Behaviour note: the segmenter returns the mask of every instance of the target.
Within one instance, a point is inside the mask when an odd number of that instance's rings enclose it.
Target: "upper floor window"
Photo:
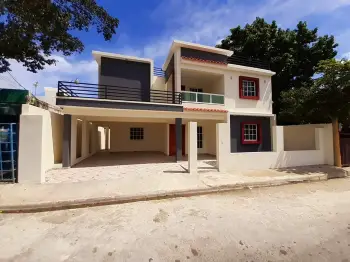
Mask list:
[[[259,100],[259,79],[250,77],[240,76],[239,79],[239,95],[241,99],[246,99]]]
[[[261,144],[261,126],[259,122],[244,122],[241,124],[242,128],[242,144]]]

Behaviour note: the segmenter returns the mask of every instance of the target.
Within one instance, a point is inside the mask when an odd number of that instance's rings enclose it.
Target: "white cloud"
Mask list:
[[[162,0],[156,9],[151,15],[152,20],[165,24],[165,30],[155,37],[148,43],[142,46],[138,46],[128,43],[133,43],[128,35],[120,35],[118,42],[125,46],[111,51],[133,56],[153,58],[156,66],[161,66],[167,54],[172,41],[176,39],[210,45],[218,44],[222,38],[229,34],[230,28],[252,22],[257,16],[266,18],[268,21],[275,20],[283,27],[294,27],[299,20],[311,15],[320,14],[328,14],[350,5],[350,0],[278,0],[250,1],[249,5],[244,1],[228,0],[224,1],[214,0]],[[57,80],[73,80],[77,78],[82,82],[97,83],[97,63],[92,60],[78,60],[78,56],[70,59],[56,55],[53,57],[58,60],[57,64],[35,74],[29,72],[16,61],[12,61],[12,73],[22,85],[30,89],[37,80],[39,84],[39,90],[47,86],[57,86]],[[336,36],[336,41],[340,43],[339,54],[349,55],[350,51],[350,31],[346,31]],[[13,88],[19,86],[6,74],[0,74],[0,81],[1,87]]]
[[[43,93],[43,87],[57,87],[57,81],[71,81],[77,78],[82,82],[86,82],[97,83],[97,63],[93,60],[69,60],[63,56],[53,55],[52,57],[57,60],[55,65],[48,66],[43,70],[36,73],[32,73],[28,71],[21,64],[14,60],[10,60],[12,72],[11,73],[22,86],[29,90],[34,91],[33,83],[38,82],[37,94]],[[0,76],[0,84],[1,88],[21,88],[12,78],[8,73],[2,73]]]
[[[229,29],[235,26],[252,22],[257,16],[277,21],[284,27],[294,27],[299,20],[309,15],[329,13],[343,7],[350,5],[350,0],[306,0],[287,0],[272,0],[260,1],[252,5],[245,5],[238,1],[228,0],[225,2],[214,0],[164,0],[153,13],[152,16],[159,21],[163,21],[167,28],[166,32],[161,35],[143,48],[144,55],[159,61],[163,60],[167,53],[172,40],[175,39],[209,45],[214,45],[221,42],[219,41],[229,33]]]
[[[346,53],[345,53],[340,57],[350,60],[350,52]]]

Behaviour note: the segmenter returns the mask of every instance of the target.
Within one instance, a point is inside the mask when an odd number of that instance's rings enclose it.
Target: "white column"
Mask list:
[[[323,158],[323,163],[321,164],[329,164],[328,156],[326,150],[325,136],[325,132],[324,128],[316,128],[315,131],[315,142],[316,150],[320,150],[322,152]]]
[[[272,132],[273,150],[275,152],[280,152],[284,151],[284,131],[283,126],[275,126],[273,127],[272,128]]]
[[[175,92],[181,92],[181,50],[179,49],[175,52],[174,57],[174,61],[175,69],[174,67],[175,73]]]
[[[110,135],[110,131],[109,127],[105,127],[105,150],[109,150],[109,145]]]
[[[220,172],[224,172],[228,170],[229,165],[228,161],[230,153],[230,127],[229,123],[220,123],[216,124],[216,151],[217,167]]]
[[[77,119],[79,119],[75,116],[72,116],[71,119],[71,166],[73,166],[76,162],[76,154],[77,150],[76,146],[77,140]]]
[[[21,115],[20,118],[19,148],[18,157],[18,183],[45,183],[45,154],[48,154],[50,152],[45,152],[44,148],[44,128],[43,130],[44,119],[42,115]]]
[[[191,173],[196,173],[197,171],[197,122],[190,122],[187,124],[188,132],[188,151],[187,149],[188,155],[188,172]]]
[[[85,120],[83,120],[82,125],[82,157],[84,158],[88,156],[89,154],[89,147],[88,149],[89,144],[88,128],[88,122]]]

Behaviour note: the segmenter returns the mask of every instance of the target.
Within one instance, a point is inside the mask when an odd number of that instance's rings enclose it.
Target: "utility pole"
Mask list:
[[[39,85],[38,81],[37,81],[33,84],[34,88],[34,96],[36,96],[36,92],[37,88]]]

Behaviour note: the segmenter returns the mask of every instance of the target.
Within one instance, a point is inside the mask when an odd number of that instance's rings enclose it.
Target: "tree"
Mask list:
[[[315,79],[314,84],[310,87],[306,86],[298,89],[294,88],[288,91],[283,92],[281,96],[282,103],[286,106],[281,113],[287,117],[296,117],[302,120],[302,122],[332,122],[333,130],[333,140],[335,156],[335,165],[340,166],[339,132],[338,127],[339,119],[346,119],[349,117],[350,109],[350,61],[342,60],[341,62],[334,59],[321,61],[316,69],[316,73],[319,77]]]
[[[74,31],[88,31],[92,26],[96,27],[98,33],[103,35],[105,41],[110,40],[115,33],[119,23],[118,19],[111,16],[101,6],[97,5],[95,0],[2,0],[0,4],[0,73],[10,71],[10,66],[9,59],[14,59],[26,66],[28,71],[35,72],[43,69],[45,65],[50,65],[56,62],[49,56],[54,52],[61,52],[67,56],[75,52],[82,52],[84,48],[83,44],[78,38],[73,36]]]
[[[231,34],[221,41],[217,47],[227,49],[234,51],[234,55],[239,55],[251,58],[270,61],[271,71],[277,72],[272,78],[274,109],[274,113],[277,114],[279,123],[284,122],[285,124],[288,120],[280,118],[279,113],[281,109],[280,96],[281,92],[293,88],[300,88],[306,85],[310,86],[313,82],[316,67],[320,61],[330,59],[335,57],[337,53],[335,49],[337,45],[334,40],[334,36],[318,36],[317,29],[308,29],[306,22],[299,22],[294,30],[278,28],[276,21],[274,21],[270,24],[261,18],[257,18],[252,24],[247,24],[243,29],[240,26],[230,29]]]

